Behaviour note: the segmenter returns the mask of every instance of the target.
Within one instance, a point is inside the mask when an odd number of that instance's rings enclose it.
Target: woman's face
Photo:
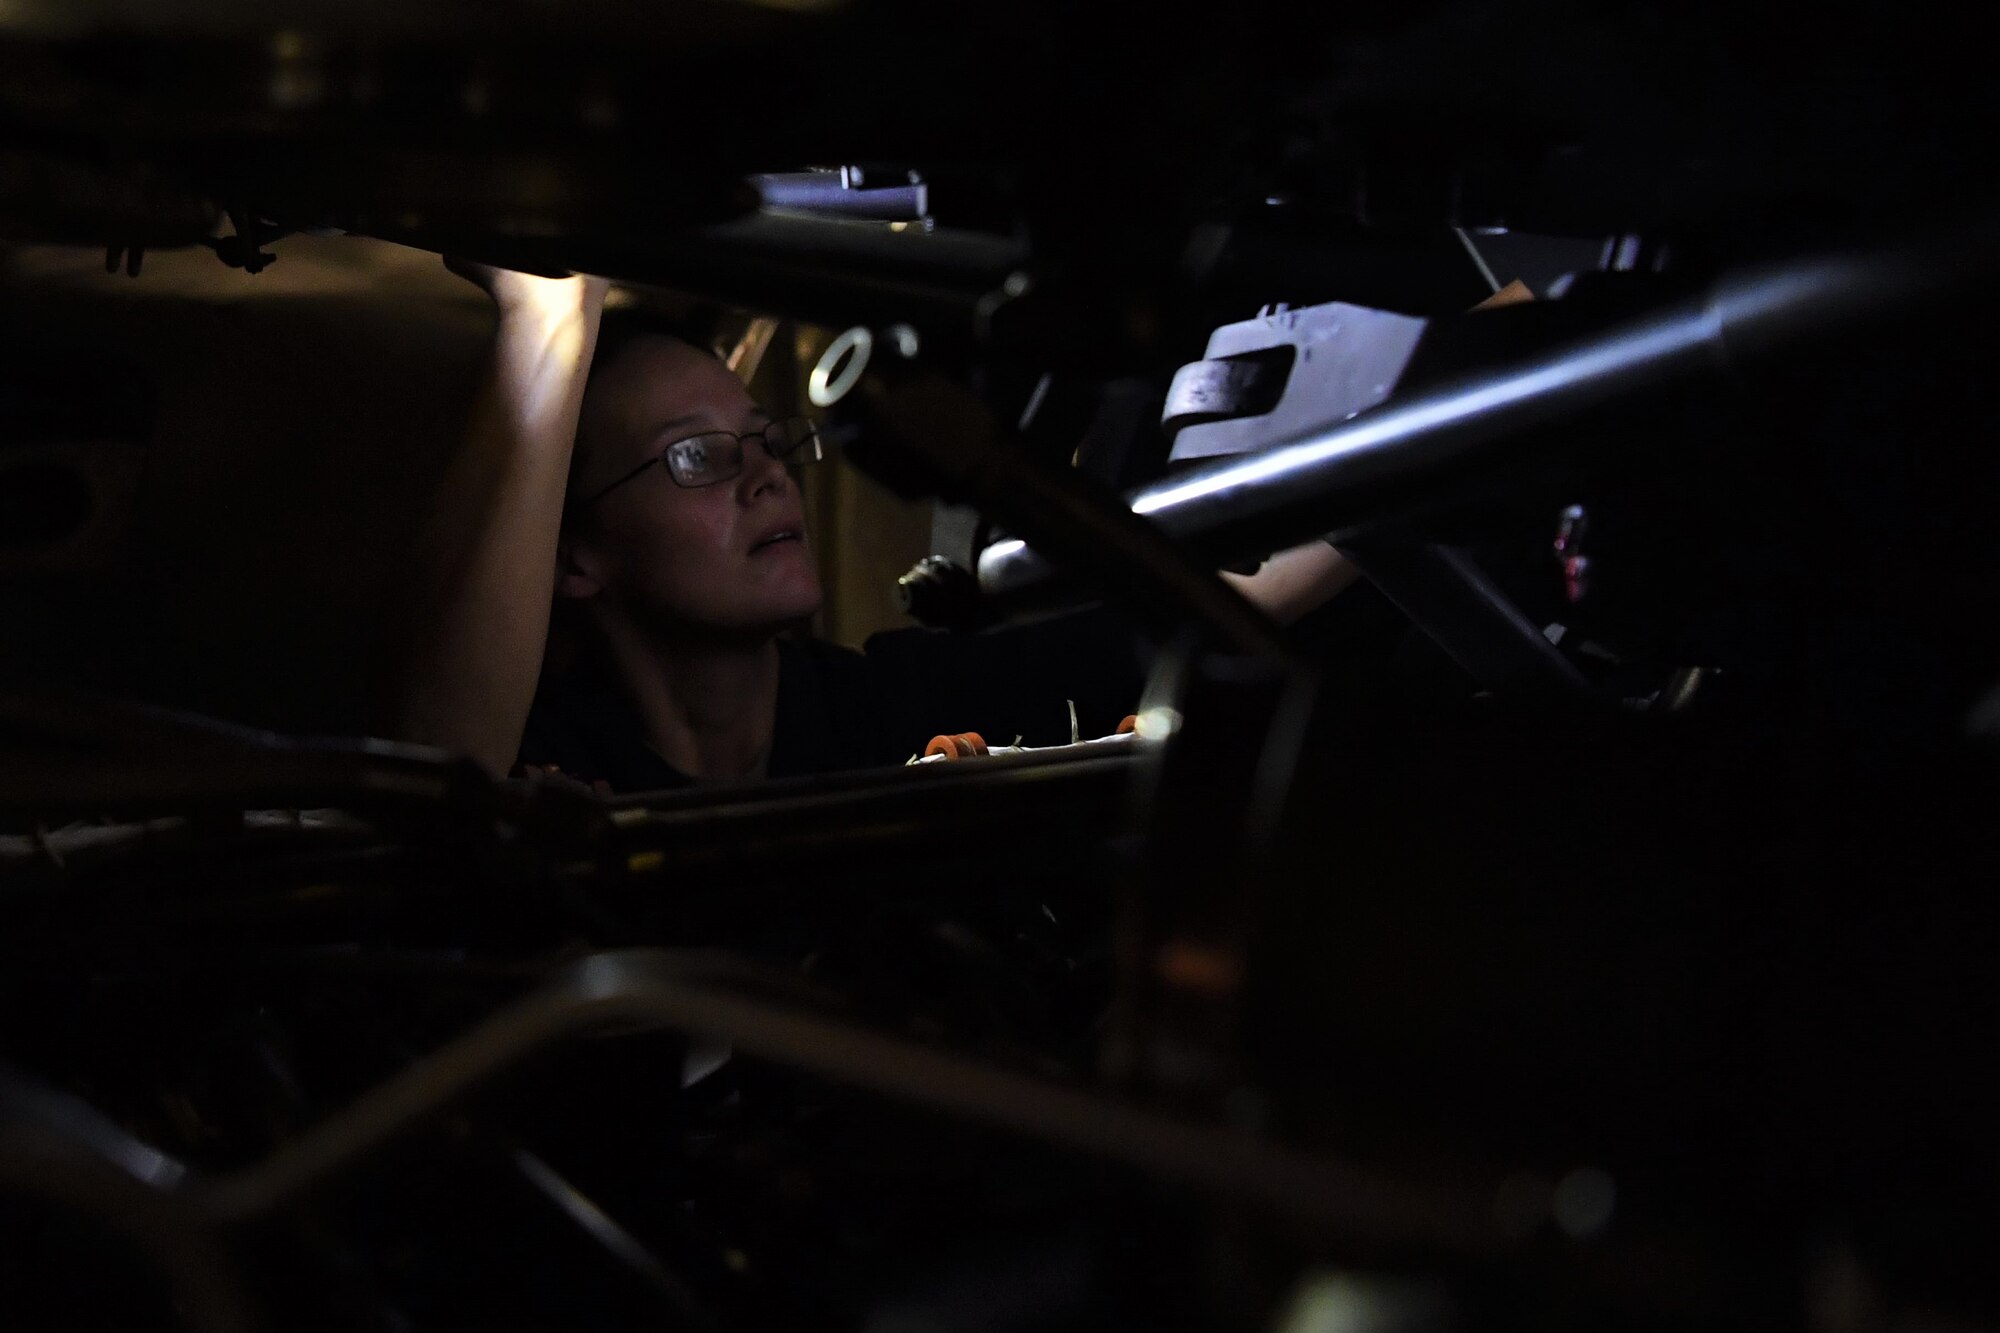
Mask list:
[[[696,488],[680,487],[663,464],[651,466],[591,504],[588,518],[565,543],[567,560],[558,586],[571,596],[601,596],[675,633],[724,637],[767,634],[814,613],[822,602],[821,586],[806,544],[802,501],[791,474],[754,438],[743,441],[743,472],[736,478]],[[770,421],[732,372],[714,357],[668,337],[646,337],[627,345],[593,382],[584,407],[582,435],[591,445],[574,479],[575,495],[589,496],[688,436],[717,430],[740,434],[760,430]]]

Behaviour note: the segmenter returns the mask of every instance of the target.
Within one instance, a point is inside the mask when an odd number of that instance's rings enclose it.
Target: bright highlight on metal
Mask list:
[[[837,336],[821,356],[810,373],[808,384],[808,398],[817,407],[830,408],[842,400],[857,384],[866,370],[873,347],[873,336],[866,327],[856,326]],[[841,365],[844,358],[845,364],[836,375],[834,368]]]
[[[1139,738],[1149,741],[1163,741],[1179,730],[1183,719],[1177,710],[1163,706],[1155,706],[1146,709],[1137,715],[1134,731]]]

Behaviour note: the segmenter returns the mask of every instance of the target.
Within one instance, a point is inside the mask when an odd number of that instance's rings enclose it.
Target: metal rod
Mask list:
[[[248,1221],[270,1214],[357,1165],[551,1043],[588,1030],[650,1024],[731,1042],[739,1053],[1123,1163],[1202,1189],[1275,1206],[1357,1239],[1466,1255],[1494,1253],[1510,1244],[1492,1218],[1489,1194],[1402,1182],[1332,1158],[1293,1151],[1231,1130],[1203,1125],[888,1036],[805,1009],[739,993],[741,982],[758,978],[741,966],[675,957],[657,949],[594,954],[368,1094],[258,1166],[193,1188],[198,1200],[223,1220]]]
[[[1454,233],[1492,292],[1497,293],[1501,290],[1502,284],[1469,235],[1463,227],[1452,227]]]
[[[25,1126],[62,1138],[102,1159],[146,1186],[166,1192],[179,1186],[190,1174],[183,1163],[131,1135],[84,1101],[0,1062],[0,1125]]]
[[[43,1202],[129,1242],[171,1285],[178,1321],[198,1333],[250,1333],[264,1326],[239,1271],[217,1235],[212,1216],[147,1174],[144,1148],[107,1156],[95,1126],[85,1125],[81,1136],[57,1125],[10,1124],[0,1120],[0,1199],[25,1197]],[[90,1311],[70,1310],[71,1317],[87,1322]]]
[[[1372,547],[1347,551],[1371,581],[1476,682],[1511,694],[1560,697],[1585,691],[1589,684],[1580,670],[1519,610],[1466,551],[1440,544]]]
[[[931,490],[949,500],[973,497],[983,511],[1035,537],[1052,553],[1093,578],[1159,624],[1203,626],[1219,642],[1247,655],[1291,662],[1297,657],[1283,631],[1263,612],[1152,525],[1130,511],[1115,493],[1099,489],[1080,473],[1037,460],[964,389],[932,374],[890,387],[871,376],[863,381],[864,420],[872,436],[870,448],[925,473]]]
[[[1608,331],[1500,369],[1470,376],[1250,454],[1184,472],[1133,493],[1129,506],[1171,537],[1195,545],[1205,558],[1222,562],[1259,557],[1332,531],[1350,536],[1403,501],[1476,464],[1499,457],[1517,437],[1633,392],[1676,383],[1811,336],[1825,334],[1993,273],[1995,227],[1987,223],[1927,245],[1889,253],[1824,258],[1750,271]],[[1017,596],[1055,581],[1057,567],[1019,540],[989,546],[977,563],[981,593],[997,598]]]
[[[373,226],[367,233],[384,240],[531,272],[590,272],[637,284],[655,284],[770,316],[801,319],[831,327],[907,323],[921,330],[927,345],[971,345],[984,338],[995,312],[1026,290],[1015,276],[1031,258],[1028,246],[1016,239],[956,228],[902,230],[779,210],[761,210],[735,221],[634,236],[495,237],[477,232]]]
[[[538,1155],[519,1145],[508,1145],[507,1156],[526,1181],[605,1252],[654,1291],[676,1315],[682,1327],[706,1332],[719,1326],[684,1277],[666,1267],[657,1256],[591,1199]]]
[[[928,212],[928,186],[918,182],[882,188],[849,188],[842,183],[842,174],[833,172],[767,174],[753,177],[765,207],[821,216],[880,221],[920,221]]]
[[[762,211],[736,222],[678,232],[640,245],[616,242],[580,244],[562,253],[572,267],[675,288],[774,315],[804,319],[838,328],[858,323],[877,325],[905,322],[922,329],[927,339],[976,340],[992,309],[1008,301],[1007,282],[1029,260],[1027,249],[1013,239],[950,229],[927,232],[915,227],[900,232],[821,217]]]

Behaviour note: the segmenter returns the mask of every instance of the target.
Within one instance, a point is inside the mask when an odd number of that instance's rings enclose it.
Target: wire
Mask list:
[[[1476,247],[1467,231],[1462,227],[1452,227],[1454,233],[1493,292],[1501,291],[1502,285],[1493,271]]]

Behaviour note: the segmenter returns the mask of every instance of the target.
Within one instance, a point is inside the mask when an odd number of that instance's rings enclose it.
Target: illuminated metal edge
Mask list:
[[[1994,226],[1985,224],[1928,246],[1874,255],[1830,257],[1753,271],[1594,336],[1491,372],[1477,374],[1252,453],[1186,471],[1131,494],[1130,507],[1177,540],[1199,542],[1204,556],[1221,562],[1259,556],[1379,516],[1384,496],[1433,484],[1454,469],[1500,451],[1516,436],[1632,392],[1685,379],[1704,369],[1728,369],[1735,358],[1843,327],[1974,278],[1991,278]],[[978,558],[977,576],[982,595],[1003,599],[1056,581],[1057,568],[1021,540],[990,545]]]
[[[1492,1218],[1487,1192],[1412,1184],[1336,1158],[1292,1150],[1234,1130],[1202,1124],[875,1031],[804,1007],[749,994],[793,979],[722,959],[635,948],[592,955],[357,1100],[256,1167],[193,1185],[189,1195],[219,1220],[248,1221],[288,1206],[307,1192],[373,1158],[381,1149],[549,1045],[595,1030],[653,1026],[729,1041],[744,1056],[772,1061],[885,1096],[1122,1162],[1212,1192],[1251,1198],[1358,1237],[1465,1254],[1493,1253],[1513,1247]]]

